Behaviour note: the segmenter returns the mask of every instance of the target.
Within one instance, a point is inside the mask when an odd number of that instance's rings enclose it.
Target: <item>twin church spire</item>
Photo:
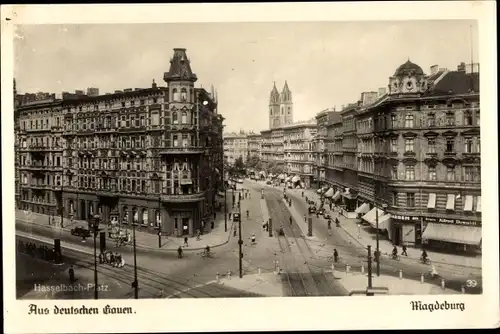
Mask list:
[[[269,128],[271,129],[283,126],[289,124],[293,123],[293,108],[292,93],[289,88],[286,80],[281,93],[279,93],[276,87],[276,83],[274,81],[273,87],[271,91],[269,105]]]

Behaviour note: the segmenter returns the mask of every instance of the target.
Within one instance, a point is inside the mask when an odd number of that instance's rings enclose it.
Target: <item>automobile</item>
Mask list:
[[[308,211],[310,213],[315,213],[316,212],[316,208],[313,206],[309,206]]]
[[[324,215],[325,211],[325,210],[321,208],[322,209],[317,210],[317,213],[320,215]]]
[[[240,220],[240,214],[238,213],[234,213],[233,216],[233,222],[239,222]]]
[[[71,234],[72,235],[82,237],[90,237],[91,233],[90,230],[86,229],[85,228],[81,226],[78,226],[70,230]]]
[[[331,218],[332,217],[328,214],[325,214],[323,215],[326,220],[330,220]]]
[[[272,183],[272,181],[268,180],[266,182],[267,185],[271,185]]]
[[[237,180],[237,183],[241,183],[240,184],[244,182],[244,180],[240,178],[240,179]]]

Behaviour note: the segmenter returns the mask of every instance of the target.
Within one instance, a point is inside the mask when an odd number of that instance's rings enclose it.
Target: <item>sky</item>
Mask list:
[[[363,91],[375,91],[381,87],[387,87],[389,78],[400,65],[409,59],[420,66],[428,74],[433,64],[453,70],[461,62],[470,63],[472,53],[475,63],[479,57],[477,26],[476,21],[458,20],[436,21],[320,22],[266,23],[191,23],[135,24],[18,25],[14,44],[15,60],[14,73],[19,93],[72,91],[89,87],[98,87],[101,94],[127,88],[150,88],[153,78],[159,86],[166,86],[162,76],[169,68],[169,61],[173,54],[173,48],[185,48],[193,70],[198,76],[197,87],[202,86],[209,91],[212,84],[218,91],[218,110],[225,118],[226,131],[261,131],[269,128],[268,111],[269,97],[274,81],[280,92],[286,80],[293,95],[295,121],[311,119],[322,110],[336,106],[337,110],[343,105],[357,101]]]

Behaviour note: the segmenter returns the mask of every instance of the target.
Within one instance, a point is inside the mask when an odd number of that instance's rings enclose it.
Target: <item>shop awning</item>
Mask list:
[[[470,245],[479,245],[481,241],[482,235],[481,231],[481,227],[459,225],[445,224],[429,223],[423,233],[422,238],[425,239],[438,240]]]
[[[324,196],[330,198],[328,197],[332,197],[334,193],[334,192],[333,188],[329,188],[325,193]]]
[[[294,176],[291,181],[294,183],[299,182],[300,181],[300,177],[298,176]]]
[[[448,194],[447,197],[446,210],[454,210],[455,208],[455,195],[451,194]]]
[[[465,198],[464,211],[472,211],[473,205],[473,196],[469,195],[466,195]]]
[[[429,196],[427,207],[429,209],[435,209],[436,203],[436,194],[434,193],[430,193]]]
[[[481,196],[477,196],[476,212],[481,212]]]
[[[362,205],[358,207],[355,211],[355,213],[362,214],[364,214],[370,211],[370,208],[368,203],[363,203]]]
[[[375,228],[377,227],[376,214],[378,215],[378,229],[381,230],[387,229],[389,220],[390,220],[390,214],[384,214],[383,210],[382,210],[375,207],[367,213],[361,218],[366,221]]]
[[[338,200],[341,196],[341,195],[340,191],[337,191],[332,197],[332,201],[334,201]]]

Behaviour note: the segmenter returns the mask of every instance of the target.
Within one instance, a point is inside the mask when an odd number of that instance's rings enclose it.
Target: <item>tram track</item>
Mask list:
[[[333,286],[336,285],[331,283],[322,269],[318,272],[314,271],[309,263],[309,259],[314,258],[314,255],[305,242],[302,237],[297,237],[294,228],[297,223],[294,219],[292,226],[285,222],[289,221],[288,217],[290,214],[282,202],[281,196],[271,193],[267,200],[271,210],[269,210],[278,216],[277,222],[283,222],[284,233],[285,235],[277,237],[280,248],[282,252],[286,251],[290,255],[284,258],[288,266],[286,275],[291,285],[294,281],[299,283],[294,285],[295,295],[308,296],[330,296],[347,295],[347,291],[340,287]],[[292,243],[298,252],[294,252],[291,247]]]

